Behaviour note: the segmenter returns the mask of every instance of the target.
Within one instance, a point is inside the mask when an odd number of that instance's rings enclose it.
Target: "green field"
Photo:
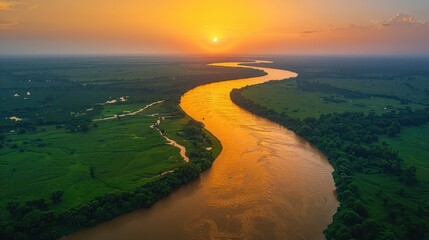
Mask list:
[[[24,134],[10,133],[4,134],[7,140],[4,148],[0,150],[2,185],[1,200],[0,204],[4,206],[11,201],[25,202],[30,200],[43,198],[48,199],[52,191],[59,190],[64,190],[63,200],[54,209],[62,209],[74,206],[110,191],[131,190],[143,184],[160,173],[176,168],[184,163],[177,148],[166,144],[166,140],[156,130],[149,127],[158,118],[145,115],[165,111],[163,104],[153,107],[137,115],[118,119],[97,122],[98,127],[94,127],[88,132],[70,133],[63,128],[58,129],[54,126],[46,126],[42,129],[33,133]],[[185,117],[178,119],[167,120],[162,126],[167,130],[167,134],[181,143],[185,141],[174,134],[181,129],[190,118]],[[91,166],[95,167],[95,178],[91,178],[88,171]],[[186,144],[187,148],[192,149],[192,145]],[[2,208],[0,212],[5,213],[6,208]],[[220,146],[214,138],[216,147]],[[131,108],[136,106],[131,104]]]
[[[184,59],[128,58],[99,58],[91,57],[83,58],[63,57],[65,58],[9,59],[0,59],[1,68],[0,73],[0,127],[7,126],[13,126],[14,122],[5,119],[15,116],[39,125],[48,123],[52,124],[67,121],[71,113],[81,112],[92,107],[96,104],[127,96],[127,103],[149,103],[163,99],[177,102],[180,96],[188,90],[199,85],[215,81],[262,75],[261,71],[245,69],[213,67],[205,64],[212,61],[220,61],[224,59],[198,59],[188,58]],[[90,117],[96,116],[101,112],[85,112]],[[126,74],[121,73],[124,68],[133,73]]]
[[[269,83],[255,86],[247,89],[243,93],[244,97],[251,99],[280,113],[284,113],[289,116],[297,118],[318,117],[322,114],[351,111],[369,113],[369,112],[382,113],[386,113],[400,108],[411,107],[414,109],[419,109],[425,106],[413,103],[405,105],[398,100],[376,97],[372,97],[361,99],[354,99],[345,97],[334,93],[330,93],[303,91],[297,88],[295,79],[285,81],[277,82],[276,81]]]
[[[429,130],[427,110],[429,99],[429,73],[423,66],[428,60],[375,60],[347,59],[340,62],[330,59],[315,60],[311,59],[302,62],[285,60],[272,64],[262,64],[267,67],[274,67],[297,71],[300,75],[295,79],[276,81],[249,87],[233,92],[232,97],[235,102],[248,110],[284,124],[317,145],[328,157],[335,168],[334,179],[336,183],[338,197],[341,204],[332,224],[328,228],[325,234],[330,239],[429,239],[429,235],[425,231],[429,225],[428,219],[429,215]],[[374,64],[368,66],[366,62]]]
[[[140,207],[149,207],[155,202],[179,186],[197,177],[199,172],[208,168],[221,150],[221,143],[198,123],[192,121],[178,106],[180,96],[185,92],[199,85],[216,81],[263,75],[263,72],[246,69],[211,67],[205,63],[218,60],[188,59],[103,58],[88,57],[78,58],[48,58],[33,59],[1,59],[0,82],[0,185],[2,190],[0,194],[0,238],[25,238],[31,235],[41,239],[57,237],[86,226],[92,225]],[[186,148],[190,162],[186,163],[180,155],[179,149],[169,144],[156,128],[149,127],[157,122],[159,116],[165,118],[158,127],[164,134]],[[165,100],[135,115],[102,121],[93,120],[136,111],[153,102]],[[106,203],[113,195],[122,200],[114,208]],[[95,206],[93,211],[97,210],[97,218],[85,208],[89,205]],[[54,201],[52,195],[61,192],[59,201]],[[68,216],[71,222],[65,223],[64,214]],[[15,121],[10,117],[17,117],[20,121]],[[107,104],[112,99],[117,102]]]
[[[1,59],[0,62],[7,62],[6,67],[1,73],[2,81],[22,87],[28,87],[28,80],[31,80],[30,84],[35,85],[49,84],[53,82],[70,80],[76,82],[90,84],[104,84],[146,80],[156,78],[161,78],[165,77],[177,79],[184,76],[192,76],[211,75],[220,73],[219,69],[211,66],[206,65],[214,61],[222,61],[222,59],[185,58],[137,57],[66,57],[48,58],[28,59],[24,58],[20,59]]]
[[[422,170],[417,172],[417,176],[421,183],[429,184],[429,137],[429,125],[424,125],[420,127],[410,127],[404,128],[398,136],[394,138],[382,138],[381,140],[386,142],[394,148],[398,150],[401,156],[404,160],[405,165],[413,165],[420,168]],[[426,192],[429,191],[429,185],[426,186]]]
[[[403,161],[404,166],[415,166],[417,169],[416,175],[418,182],[411,186],[404,186],[399,183],[398,179],[389,175],[360,175],[356,178],[361,188],[364,198],[368,203],[370,215],[385,222],[388,222],[389,217],[383,205],[383,197],[379,197],[381,188],[382,194],[391,199],[395,199],[396,203],[403,206],[407,206],[407,210],[413,211],[413,217],[420,216],[422,221],[426,220],[422,214],[428,206],[429,198],[429,163],[428,159],[429,155],[429,125],[425,125],[420,127],[407,127],[401,130],[401,132],[397,137],[391,138],[384,137],[380,140],[386,142],[396,150],[399,151],[399,154]],[[395,226],[391,225],[392,229]]]
[[[395,77],[394,79],[385,80],[382,76],[373,76],[372,74],[370,79],[362,78],[316,78],[312,81],[317,81],[337,86],[341,88],[345,88],[356,91],[362,91],[367,93],[378,94],[384,94],[406,98],[417,101],[428,101],[427,91],[429,88],[429,84],[424,77],[420,76],[412,76],[404,78],[399,77]]]

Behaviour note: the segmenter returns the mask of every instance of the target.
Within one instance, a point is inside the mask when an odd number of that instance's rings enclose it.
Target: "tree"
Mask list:
[[[411,166],[407,168],[406,167],[404,174],[404,179],[406,184],[408,185],[412,185],[416,183],[417,181],[416,174],[416,170],[417,170],[415,166]]]
[[[400,131],[400,127],[399,123],[395,122],[393,122],[386,130],[386,132],[389,138],[390,137],[395,137]]]
[[[362,226],[361,230],[366,239],[374,239],[379,235],[380,231],[382,228],[379,223],[371,219],[368,219],[364,221],[361,226]]]
[[[353,238],[352,234],[350,229],[345,226],[341,226],[341,228],[340,226],[336,232],[336,239],[341,240],[348,240]]]
[[[64,192],[62,191],[64,190],[59,190],[55,191],[51,193],[51,197],[50,197],[52,201],[53,204],[56,204],[60,202]]]
[[[89,175],[92,177],[90,178],[95,178],[95,167],[94,166],[90,166],[89,169]]]
[[[406,224],[406,230],[408,239],[424,239],[424,238],[426,234],[427,225],[426,227],[424,223],[418,223],[410,222]]]
[[[350,226],[361,222],[362,220],[362,219],[358,214],[353,211],[349,210],[345,210],[347,211],[344,211],[343,219],[344,223]]]
[[[80,128],[81,131],[84,132],[88,132],[89,131],[89,127],[88,124],[84,123],[86,124],[82,124],[82,126]]]
[[[19,206],[19,203],[17,202],[9,202],[6,207],[6,208],[12,217],[14,217],[16,213]]]
[[[353,208],[359,215],[360,216],[364,218],[367,218],[368,217],[368,213],[366,209],[361,200],[356,200],[354,203]]]
[[[36,208],[42,210],[47,210],[48,208],[48,204],[47,204],[45,199],[35,199],[37,200],[33,200],[27,201],[25,205],[32,208]]]

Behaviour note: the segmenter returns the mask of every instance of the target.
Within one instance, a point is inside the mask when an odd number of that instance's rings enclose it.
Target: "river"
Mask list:
[[[195,119],[203,122],[208,130],[214,134],[222,143],[224,149],[214,163],[212,168],[201,175],[200,179],[187,184],[160,201],[151,208],[134,211],[92,228],[85,229],[66,237],[66,239],[176,239],[294,239],[323,239],[323,231],[331,221],[338,205],[334,192],[335,187],[332,177],[332,167],[322,153],[313,146],[287,129],[266,119],[252,114],[236,106],[230,99],[230,93],[232,89],[265,82],[271,80],[279,80],[297,76],[292,72],[269,68],[253,67],[269,73],[261,77],[225,81],[199,86],[189,91],[182,97],[180,106],[189,115]],[[223,63],[215,65],[220,66],[239,67],[238,63]]]

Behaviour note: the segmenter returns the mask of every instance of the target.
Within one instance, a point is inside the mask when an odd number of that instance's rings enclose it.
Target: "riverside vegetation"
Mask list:
[[[206,62],[215,60],[194,59],[86,58],[71,57],[67,58],[37,58],[1,59],[0,116],[0,174],[1,180],[0,239],[54,239],[82,228],[94,225],[135,209],[149,207],[178,187],[198,177],[200,172],[208,168],[221,150],[220,142],[203,128],[202,124],[185,115],[178,106],[180,96],[193,87],[215,81],[263,75],[263,72],[249,69],[225,68],[207,66]],[[177,148],[166,144],[166,140],[159,134],[158,130],[149,127],[161,117],[165,119],[157,127],[165,135],[186,147],[190,163],[184,162]],[[159,100],[166,100],[132,116],[105,121],[92,121],[96,119],[133,112]]]
[[[429,195],[427,191],[429,184],[428,142],[427,137],[429,133],[429,73],[427,68],[428,60],[424,59],[301,59],[275,61],[274,67],[297,71],[300,75],[295,79],[277,82],[277,81],[233,91],[231,97],[235,103],[253,113],[266,117],[287,127],[319,148],[328,158],[334,168],[333,176],[336,184],[336,192],[340,205],[332,223],[325,231],[326,239],[429,239],[426,230],[429,226]]]

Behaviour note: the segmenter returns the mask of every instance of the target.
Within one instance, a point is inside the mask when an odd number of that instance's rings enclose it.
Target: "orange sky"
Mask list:
[[[219,0],[215,1],[193,0],[158,0],[154,1],[142,0],[29,0],[7,1],[0,0],[0,54],[68,54],[72,53],[103,54],[163,54],[174,53],[203,54],[208,53],[231,54],[399,54],[429,54],[429,26],[427,21],[429,12],[429,1],[423,0],[406,1],[394,0],[327,0],[323,1],[317,0]],[[219,41],[211,41],[215,36]]]

